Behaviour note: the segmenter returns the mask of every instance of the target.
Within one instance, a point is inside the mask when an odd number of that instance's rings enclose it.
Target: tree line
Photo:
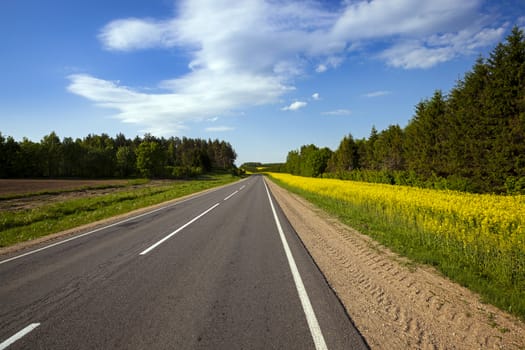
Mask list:
[[[70,137],[60,139],[54,131],[42,138],[40,142],[34,142],[26,138],[19,142],[12,137],[0,134],[0,178],[37,178],[44,177],[51,178],[62,177],[89,178],[135,177],[162,178],[183,178],[195,176],[216,170],[228,171],[236,169],[234,163],[237,156],[232,146],[226,141],[172,137],[168,139],[155,137],[147,133],[143,138],[128,139],[122,133],[113,138],[106,134],[92,135],[74,140]]]
[[[447,95],[438,89],[431,98],[421,101],[415,108],[415,114],[406,127],[402,128],[398,125],[392,125],[380,132],[373,128],[368,138],[354,139],[351,134],[343,138],[335,151],[309,144],[288,153],[285,169],[290,173],[305,176],[324,176],[367,181],[455,189],[473,192],[516,193],[525,193],[525,41],[523,31],[515,26],[510,35],[491,52],[488,59],[478,58],[472,69],[459,80]]]
[[[244,162],[240,167],[243,171],[248,172],[254,173],[263,172],[286,172],[285,165],[284,163],[271,163],[251,162]]]

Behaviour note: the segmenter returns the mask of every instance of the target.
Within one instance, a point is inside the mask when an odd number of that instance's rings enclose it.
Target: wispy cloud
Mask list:
[[[441,63],[446,62],[463,55],[475,54],[479,48],[488,46],[500,40],[504,33],[507,25],[505,24],[497,28],[483,28],[475,24],[469,27],[454,33],[436,34],[420,39],[416,39],[404,40],[380,53],[379,57],[385,60],[388,65],[406,69],[423,68],[429,68]]]
[[[482,0],[371,0],[342,1],[339,8],[328,7],[317,1],[285,1],[183,0],[178,2],[172,18],[159,19],[143,18],[121,18],[110,22],[101,28],[98,37],[105,50],[127,52],[155,48],[184,51],[187,55],[189,72],[182,76],[168,77],[148,92],[87,74],[74,74],[69,76],[69,91],[86,98],[103,107],[117,110],[116,117],[123,121],[142,125],[148,130],[158,130],[159,121],[168,126],[160,130],[180,130],[191,120],[205,120],[213,116],[220,116],[257,105],[278,103],[285,94],[294,89],[294,79],[315,71],[320,73],[340,66],[356,46],[362,51],[371,50],[368,55],[384,61],[388,65],[405,69],[428,68],[462,55],[475,53],[476,49],[498,42],[506,28],[504,24],[492,23],[489,15],[480,14]],[[295,110],[306,106],[297,102],[285,108]]]
[[[328,67],[324,64],[320,64],[316,67],[315,71],[318,73],[322,73],[328,70]]]
[[[216,126],[214,127],[209,127],[205,128],[205,131],[208,132],[225,132],[235,130],[235,128],[226,126]]]
[[[162,94],[146,93],[124,86],[116,82],[107,81],[83,74],[69,75],[71,83],[68,87],[69,91],[93,101],[99,106],[116,110],[115,117],[127,123],[134,123],[144,126],[144,131],[164,135],[178,133],[184,129],[187,121],[201,121],[212,118],[218,114],[226,114],[231,110],[244,106],[250,106],[275,102],[279,96],[285,92],[288,88],[272,77],[220,76],[214,78],[211,74],[207,80],[197,74],[176,80],[162,82],[161,86],[168,91]],[[158,128],[162,123],[163,127]]]
[[[352,113],[351,110],[347,109],[338,109],[336,110],[329,111],[325,112],[322,112],[323,115],[329,115],[338,116],[349,115]]]
[[[312,96],[311,96],[313,100],[320,100],[320,94],[316,92],[317,93],[312,94]]]
[[[391,94],[391,91],[383,90],[378,90],[380,91],[375,91],[364,94],[363,95],[364,97],[371,98],[383,96]]]
[[[139,49],[144,49],[156,47],[169,47],[174,45],[177,41],[177,35],[176,26],[173,21],[159,21],[148,19],[130,18],[115,20],[104,26],[98,36],[106,49],[118,51],[129,51]]]
[[[294,111],[298,110],[307,106],[307,102],[300,101],[296,101],[287,106],[286,106],[280,109],[282,110],[285,111]]]

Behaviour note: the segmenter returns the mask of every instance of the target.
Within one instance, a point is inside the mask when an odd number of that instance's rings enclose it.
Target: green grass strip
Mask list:
[[[21,242],[30,240],[121,214],[137,209],[157,204],[197,192],[233,182],[239,179],[230,175],[218,175],[202,180],[177,181],[172,184],[148,187],[85,198],[72,199],[63,202],[46,205],[38,208],[11,212],[0,212],[0,247],[6,247]]]

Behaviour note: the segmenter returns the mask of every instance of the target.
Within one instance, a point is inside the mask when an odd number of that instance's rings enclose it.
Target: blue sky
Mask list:
[[[237,165],[249,161],[284,162],[288,151],[310,143],[335,149],[342,137],[350,133],[357,138],[367,137],[373,124],[379,131],[391,124],[406,125],[413,115],[415,105],[438,89],[446,92],[469,70],[479,55],[486,57],[499,41],[503,41],[514,25],[525,26],[525,1],[439,0],[357,0],[333,1],[191,0],[187,1],[139,0],[0,0],[0,132],[20,140],[24,137],[37,141],[52,131],[63,137],[84,137],[91,133],[124,134],[130,138],[149,132],[157,136],[180,136],[223,139],[230,142],[238,153]]]

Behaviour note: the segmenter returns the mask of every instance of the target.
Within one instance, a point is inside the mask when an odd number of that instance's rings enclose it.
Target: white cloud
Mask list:
[[[233,127],[223,126],[218,126],[214,127],[209,127],[205,128],[205,131],[208,132],[222,132],[233,131],[234,129]]]
[[[318,64],[318,65],[315,70],[318,73],[322,73],[326,71],[330,68],[336,68],[345,60],[341,57],[339,56],[329,56],[323,60],[323,63]]]
[[[217,114],[225,114],[234,109],[244,106],[251,106],[276,102],[279,96],[288,90],[286,86],[281,85],[277,80],[270,77],[256,76],[231,75],[227,76],[210,74],[205,78],[200,76],[202,72],[181,78],[162,82],[160,86],[168,92],[161,94],[143,93],[117,83],[103,80],[87,75],[74,75],[68,76],[71,82],[68,88],[69,91],[93,101],[99,106],[113,109],[117,111],[116,117],[124,122],[138,124],[146,127],[145,131],[163,135],[168,135],[180,131],[188,121],[201,121],[216,117]],[[157,128],[160,124],[165,125],[161,128]]]
[[[317,93],[312,94],[312,99],[315,100],[320,100],[320,94],[316,92]]]
[[[325,72],[328,68],[327,66],[323,64],[319,64],[316,69],[317,74],[318,73],[321,73]]]
[[[520,16],[517,20],[516,22],[519,27],[520,25],[520,29],[523,31],[525,31],[525,16]]]
[[[173,45],[177,39],[176,25],[170,21],[163,21],[145,20],[134,18],[122,19],[113,21],[103,27],[98,37],[103,43],[108,50],[113,50],[128,51],[138,49],[145,49],[155,47],[168,47]]]
[[[373,0],[350,2],[342,15],[334,26],[332,31],[335,35],[358,41],[372,40],[387,44],[386,48],[376,56],[391,66],[404,69],[429,68],[462,55],[468,55],[478,53],[474,50],[496,43],[501,40],[507,24],[496,25],[492,23],[490,17],[480,13],[482,0],[467,0],[463,1],[451,0],[434,1],[404,0]]]
[[[452,47],[443,47],[429,48],[417,43],[403,43],[385,51],[379,56],[386,60],[388,64],[394,67],[409,69],[420,68],[429,68],[438,64],[451,60],[456,55]]]
[[[399,67],[407,69],[420,68],[429,68],[441,63],[451,60],[459,56],[464,55],[475,54],[477,49],[487,46],[500,40],[504,33],[507,25],[504,24],[497,28],[482,28],[478,25],[474,25],[458,32],[432,35],[422,40],[405,40],[400,42],[396,45],[382,52],[379,56],[385,60],[390,65],[394,67]]]
[[[505,29],[503,25],[491,24],[488,15],[480,15],[482,0],[356,0],[342,2],[338,8],[330,8],[321,2],[292,0],[286,1],[182,0],[177,2],[173,17],[164,19],[123,18],[113,20],[101,28],[98,37],[104,48],[111,51],[129,51],[162,48],[184,52],[188,58],[189,73],[181,76],[167,77],[151,90],[138,89],[84,74],[70,75],[69,91],[86,98],[103,107],[116,110],[116,117],[123,121],[140,124],[149,130],[180,130],[191,120],[202,120],[233,113],[252,106],[276,103],[288,92],[292,90],[294,80],[314,70],[319,73],[339,67],[357,47],[359,51],[374,50],[368,56],[381,59],[391,66],[407,69],[428,68],[461,55],[469,54],[500,39]],[[304,107],[307,103],[296,101],[284,110],[294,110]],[[159,87],[164,93],[156,93]],[[159,123],[167,126],[159,129]]]
[[[444,32],[457,31],[470,20],[477,17],[477,12],[482,0],[442,0],[438,1],[428,0],[373,0],[371,1],[355,1],[349,2],[343,13],[336,22],[332,30],[334,35],[351,39],[368,39],[406,35],[411,37],[416,36],[426,36],[438,32]]]
[[[391,94],[391,91],[381,90],[377,91],[375,91],[367,93],[362,96],[366,97],[371,98],[383,96]]]
[[[351,110],[347,109],[336,109],[338,110],[334,110],[321,113],[324,115],[337,115],[335,116],[349,115],[351,114]]]
[[[287,106],[284,107],[280,110],[287,111],[295,111],[299,109],[303,108],[307,106],[307,102],[297,101],[296,101]]]

